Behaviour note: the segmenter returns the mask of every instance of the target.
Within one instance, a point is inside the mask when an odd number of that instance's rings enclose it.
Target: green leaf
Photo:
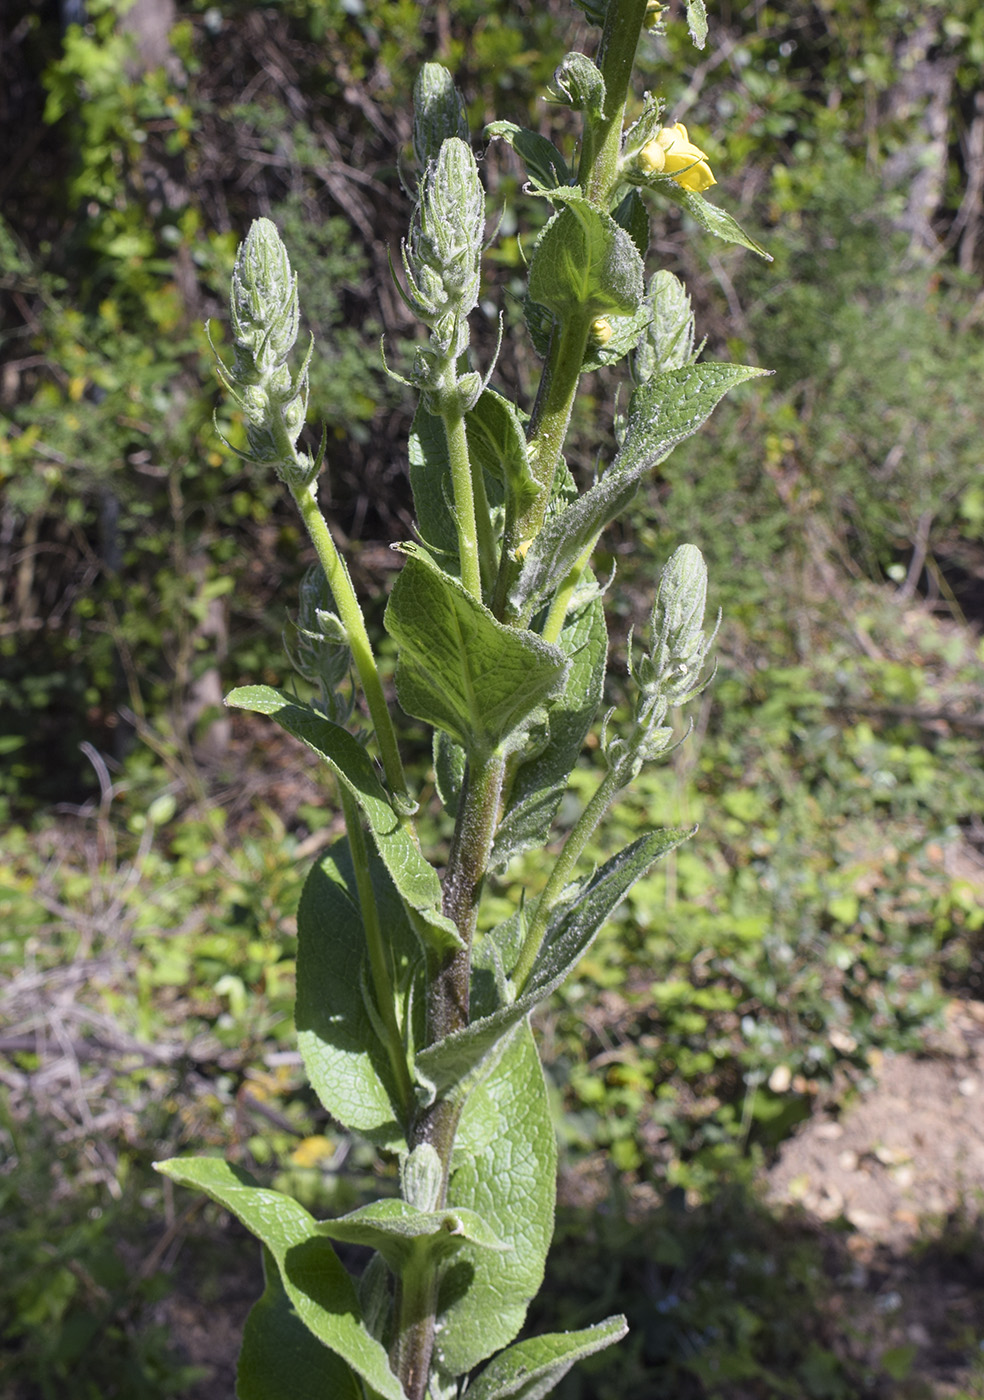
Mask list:
[[[469,450],[473,461],[478,463],[489,478],[504,484],[515,513],[521,514],[536,496],[538,487],[530,469],[525,431],[518,411],[514,405],[493,390],[485,390],[473,408],[465,415]]]
[[[549,702],[547,711],[548,739],[539,752],[518,765],[509,787],[505,814],[497,830],[492,857],[493,865],[502,865],[519,853],[545,843],[570,775],[602,699],[608,641],[602,597],[596,596],[584,607],[568,616],[558,644],[571,661],[563,691]]]
[[[236,1216],[269,1250],[277,1264],[285,1290],[301,1322],[323,1344],[338,1355],[385,1400],[406,1400],[400,1383],[390,1369],[385,1349],[364,1328],[354,1284],[314,1219],[299,1203],[280,1193],[259,1187],[246,1171],[214,1158],[185,1158],[155,1164],[157,1170],[180,1185],[198,1189]]]
[[[450,462],[445,428],[441,418],[428,413],[421,403],[415,414],[409,438],[410,481],[414,499],[417,529],[428,550],[442,556],[453,572],[458,572],[458,536],[454,518]],[[492,470],[497,461],[490,450],[482,455],[483,442],[478,440],[478,455],[486,474],[486,494],[491,507],[499,506],[504,498],[502,467]],[[479,410],[484,398],[500,397],[487,390],[473,410],[466,415],[470,447],[475,413]],[[475,431],[481,434],[489,415],[487,409],[481,412]],[[517,464],[512,460],[507,465],[518,470]]]
[[[385,626],[400,648],[396,684],[400,704],[408,714],[445,730],[470,753],[489,753],[519,727],[563,681],[567,663],[562,652],[528,631],[521,632],[499,623],[488,609],[467,594],[461,584],[418,554],[410,555],[394,586],[385,614]]]
[[[399,1120],[400,1097],[386,1050],[377,1035],[366,1003],[367,953],[359,902],[347,841],[339,842],[319,860],[307,877],[298,908],[297,994],[295,1016],[299,1046],[310,1082],[326,1110],[343,1126],[362,1133],[381,1147],[406,1151],[405,1126]],[[372,860],[371,873],[381,925],[386,930],[394,985],[406,992],[419,959],[419,947],[394,886],[381,864]],[[423,1024],[415,1026],[416,1036],[422,1038]]]
[[[655,375],[645,384],[638,387],[630,398],[628,428],[625,441],[609,471],[589,490],[561,511],[549,517],[528,551],[517,583],[510,596],[510,604],[517,614],[548,596],[609,522],[623,512],[631,501],[642,477],[663,460],[674,447],[697,431],[727,391],[746,380],[768,373],[759,368],[702,362]]]
[[[589,22],[599,26],[604,26],[608,5],[608,0],[573,0],[577,7],[583,11]]]
[[[573,176],[562,154],[546,137],[508,121],[496,121],[485,127],[485,135],[489,140],[502,139],[512,146],[523,161],[532,183],[543,190],[570,184]]]
[[[592,316],[614,313],[631,314],[640,306],[644,293],[642,260],[629,234],[609,216],[581,202],[569,204],[548,222],[538,240],[532,256],[529,278],[529,299],[564,319],[577,312]]]
[[[747,248],[768,261],[772,261],[772,257],[744,231],[733,217],[698,193],[684,188],[670,177],[655,177],[650,183],[663,195],[684,209],[705,230],[727,242]]]
[[[474,1210],[510,1249],[501,1255],[466,1244],[446,1269],[440,1285],[436,1360],[444,1371],[457,1377],[512,1341],[522,1325],[529,1302],[542,1284],[545,1259],[553,1231],[556,1166],[556,1144],[544,1078],[530,1027],[524,1023],[518,1028],[489,1075],[469,1094],[457,1133],[448,1198],[449,1208]]]
[[[301,1321],[284,1287],[273,1257],[264,1249],[265,1291],[247,1316],[237,1371],[236,1393],[239,1400],[363,1400],[363,1390],[355,1375],[338,1354],[325,1347]]]
[[[590,946],[601,927],[630,888],[658,860],[692,836],[694,830],[662,829],[644,836],[608,860],[595,875],[580,884],[566,901],[551,913],[543,945],[523,992],[510,1004],[505,1005],[423,1050],[416,1058],[417,1073],[429,1083],[437,1097],[450,1092],[476,1068],[509,1030],[561,985]]]
[[[589,340],[582,366],[582,373],[615,364],[635,348],[649,321],[650,314],[649,307],[644,303],[634,314],[623,316],[611,315],[606,318],[612,333],[604,345],[593,346]]]
[[[637,348],[634,366],[636,378],[642,382],[648,381],[655,373],[686,367],[696,359],[694,318],[688,294],[683,283],[668,270],[660,270],[651,279],[647,299],[651,314],[650,322]]]
[[[401,1275],[412,1255],[418,1262],[422,1253],[428,1254],[435,1262],[452,1257],[467,1243],[476,1248],[501,1252],[508,1248],[482,1218],[472,1210],[462,1208],[428,1212],[418,1210],[399,1198],[376,1201],[337,1219],[321,1222],[320,1230],[334,1240],[370,1247],[379,1252],[396,1275]]]
[[[576,1362],[621,1340],[628,1332],[625,1316],[617,1315],[591,1327],[576,1331],[543,1335],[517,1343],[491,1361],[469,1385],[468,1400],[538,1400],[550,1393]]]
[[[466,756],[462,747],[454,742],[449,735],[439,729],[433,731],[433,757],[436,787],[440,801],[452,816],[456,816],[467,764]]]
[[[409,472],[418,532],[428,547],[457,561],[458,553],[458,537],[452,510],[451,479],[446,433],[442,420],[419,405],[415,414],[409,435]]]
[[[725,394],[741,383],[771,373],[762,368],[703,361],[655,374],[644,384],[637,387],[629,400],[627,433],[611,470],[611,475],[623,475],[650,470],[664,461],[674,447],[694,434],[706,421]]]
[[[556,319],[547,308],[535,303],[527,295],[524,299],[524,318],[534,350],[541,359],[545,359],[549,350],[551,336]]]
[[[414,921],[415,931],[436,949],[460,946],[460,939],[454,924],[439,912],[442,894],[439,876],[421,854],[409,831],[403,826],[386,795],[367,751],[353,736],[309,706],[270,686],[247,686],[236,689],[227,696],[225,704],[274,718],[289,733],[318,754],[350,791],[362,809],[380,855],[404,904],[417,916]]]
[[[686,8],[688,25],[691,36],[695,45],[700,49],[704,48],[708,31],[707,17],[704,0],[687,0]]]
[[[642,259],[645,260],[648,253],[651,232],[649,211],[638,190],[633,188],[624,197],[613,211],[613,217],[618,225],[628,232]]]

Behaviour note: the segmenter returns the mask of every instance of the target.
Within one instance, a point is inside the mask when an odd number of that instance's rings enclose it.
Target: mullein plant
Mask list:
[[[413,90],[416,203],[397,276],[405,302],[427,331],[403,380],[419,397],[408,448],[418,536],[407,544],[383,621],[398,654],[394,702],[385,689],[350,575],[316,500],[326,440],[314,456],[297,446],[306,417],[309,353],[297,363],[298,293],[286,250],[272,222],[257,219],[239,250],[230,301],[235,360],[219,370],[245,421],[249,461],[274,469],[294,499],[318,556],[286,635],[291,662],[320,695],[311,704],[266,685],[235,689],[228,704],[274,718],[333,774],[347,833],[309,873],[298,911],[296,1028],[307,1075],[331,1118],[399,1161],[399,1190],[336,1219],[317,1220],[292,1198],[260,1186],[242,1168],[208,1157],[158,1163],[170,1180],[201,1190],[239,1218],[263,1243],[266,1288],[247,1319],[237,1379],[239,1400],[539,1400],[576,1361],[622,1338],[624,1318],[515,1342],[542,1277],[554,1219],[556,1152],[550,1104],[529,1017],[563,983],[630,886],[692,832],[658,828],[591,869],[583,855],[605,812],[641,769],[673,748],[673,713],[701,692],[707,680],[706,566],[697,547],[683,544],[661,569],[645,642],[630,640],[627,703],[603,712],[608,641],[603,593],[589,562],[600,535],[674,446],[698,430],[727,391],[761,370],[699,360],[689,300],[679,280],[663,269],[645,281],[650,196],[679,204],[703,230],[761,253],[733,219],[702,195],[715,182],[706,155],[648,93],[636,121],[625,130],[625,101],[640,34],[667,22],[650,0],[578,0],[602,32],[596,59],[571,52],[556,71],[552,96],[578,116],[577,165],[543,136],[499,120],[485,134],[509,143],[525,165],[529,189],[553,208],[529,258],[525,325],[544,364],[529,411],[503,397],[471,359],[469,317],[479,304],[487,208],[461,96],[445,68],[426,64]],[[612,453],[581,491],[564,462],[565,439],[581,375],[622,362],[631,378]],[[434,789],[454,828],[446,849],[425,850],[396,732],[405,716],[432,729]],[[510,917],[486,918],[482,896],[515,856],[553,850],[542,889],[522,892]],[[558,808],[593,727],[598,783],[567,834],[553,834]],[[341,1263],[335,1244],[373,1251],[357,1277]],[[702,0],[688,0],[687,19],[695,43],[707,33]]]

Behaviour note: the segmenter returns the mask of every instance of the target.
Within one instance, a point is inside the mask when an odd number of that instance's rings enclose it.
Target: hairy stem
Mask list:
[[[587,843],[614,799],[624,785],[624,778],[620,777],[617,769],[610,769],[605,775],[570,832],[557,858],[545,887],[540,897],[512,975],[517,994],[521,993],[528,979],[544,939],[550,912],[570,880]]]
[[[618,182],[624,112],[627,93],[646,10],[646,0],[609,0],[597,62],[605,81],[606,93],[603,115],[600,121],[587,121],[578,174],[578,181],[591,203],[606,212]]]
[[[462,583],[471,596],[481,602],[482,596],[481,567],[474,481],[470,460],[464,419],[453,366],[449,366],[441,390],[435,395],[438,411],[444,426],[448,448],[458,540]],[[485,523],[488,527],[488,507],[485,501]]]
[[[292,488],[292,494],[325,573],[349,643],[373,724],[385,775],[391,792],[396,795],[406,794],[407,786],[395,732],[362,613],[345,561],[340,555],[310,488]]]

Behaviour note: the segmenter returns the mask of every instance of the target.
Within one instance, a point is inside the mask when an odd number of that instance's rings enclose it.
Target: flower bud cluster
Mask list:
[[[447,364],[455,361],[468,345],[467,315],[478,305],[485,216],[484,195],[474,155],[466,141],[453,136],[443,141],[437,156],[425,169],[409,239],[403,244],[402,255],[407,284],[407,302],[416,315],[431,329],[430,350],[419,353],[414,366],[414,380],[422,386],[436,383]]]
[[[297,452],[296,443],[305,422],[308,399],[308,369],[311,345],[298,372],[293,375],[287,361],[298,337],[299,315],[296,279],[277,229],[269,219],[255,219],[245,240],[240,244],[233,272],[230,306],[235,354],[231,369],[219,360],[219,374],[244,412],[250,460],[274,466],[280,476],[291,484],[305,484],[312,474],[312,463],[307,454]]]
[[[711,678],[703,674],[709,651],[717,632],[717,625],[709,637],[704,629],[707,579],[706,565],[699,549],[687,543],[677,549],[663,569],[650,618],[650,650],[635,659],[630,636],[628,669],[636,688],[633,732],[627,737],[602,738],[608,767],[624,770],[626,782],[637,774],[642,763],[656,758],[670,747],[673,729],[664,723],[669,710],[687,703],[701,693]]]
[[[340,691],[350,672],[351,654],[346,632],[334,609],[334,598],[320,565],[311,565],[301,580],[297,622],[288,622],[283,639],[288,658],[297,672],[305,679],[320,686],[324,711],[335,723],[346,725],[351,716],[355,697],[350,688],[346,694]]]

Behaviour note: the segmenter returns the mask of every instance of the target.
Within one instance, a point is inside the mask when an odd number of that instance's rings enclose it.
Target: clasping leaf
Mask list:
[[[422,554],[411,553],[395,584],[385,614],[385,626],[400,648],[396,680],[399,702],[407,713],[447,732],[471,754],[489,754],[526,721],[547,697],[563,684],[568,661],[561,650],[528,631],[519,631],[498,622],[487,608],[469,595],[457,580],[440,570]]]

